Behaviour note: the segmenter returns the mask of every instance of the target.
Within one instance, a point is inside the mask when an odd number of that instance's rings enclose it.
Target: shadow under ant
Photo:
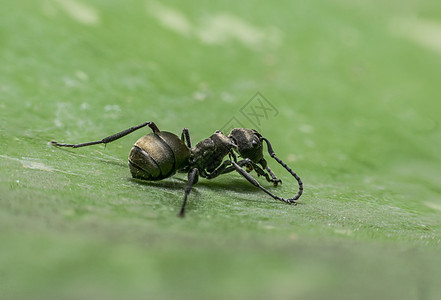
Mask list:
[[[199,180],[192,192],[195,194],[200,194],[196,186],[200,186],[218,192],[223,193],[228,190],[241,194],[254,193],[259,194],[260,190],[254,186],[249,184],[246,180],[242,180],[242,178],[231,178],[228,180]],[[188,184],[188,180],[177,176],[172,177],[164,180],[150,181],[132,178],[127,178],[128,181],[134,183],[144,186],[155,188],[159,188],[176,191],[184,191]],[[109,164],[123,168],[127,168],[127,163],[120,160],[114,160],[98,157],[92,157],[107,164]],[[68,152],[76,157],[87,157],[84,155],[80,154],[65,148],[61,150]],[[260,200],[248,199],[245,195],[243,200],[255,202],[260,202]]]
[[[248,194],[249,193],[260,193],[259,189],[245,181],[240,178],[232,178],[228,181],[224,180],[200,180],[195,186],[196,188],[192,190],[196,195],[200,193],[197,188],[199,186],[206,188],[213,191],[224,193],[226,189],[236,193]],[[132,178],[127,178],[128,181],[134,183],[144,186],[155,188],[161,188],[176,191],[184,191],[188,184],[186,179],[178,177],[172,177],[171,179],[167,179],[159,181],[150,181]],[[251,199],[248,200],[252,201]]]

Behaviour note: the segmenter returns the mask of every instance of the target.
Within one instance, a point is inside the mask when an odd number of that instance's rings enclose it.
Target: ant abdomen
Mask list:
[[[129,156],[129,166],[133,178],[153,181],[163,179],[173,175],[188,164],[188,160],[190,156],[190,151],[185,145],[175,134],[169,132],[162,131],[145,135],[138,140],[131,149]]]

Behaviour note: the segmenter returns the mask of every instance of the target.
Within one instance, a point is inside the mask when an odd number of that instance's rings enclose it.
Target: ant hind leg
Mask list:
[[[101,140],[83,143],[75,144],[69,144],[59,143],[53,140],[51,143],[52,145],[60,147],[67,147],[76,148],[94,145],[99,144],[106,144],[112,142],[121,138],[137,130],[146,126],[148,126],[152,129],[154,133],[156,133],[160,132],[160,131],[154,122],[145,122],[145,123],[138,125],[122,131],[120,132],[107,137]]]

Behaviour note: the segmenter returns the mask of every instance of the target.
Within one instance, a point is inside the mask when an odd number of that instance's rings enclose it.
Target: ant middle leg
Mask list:
[[[232,161],[230,160],[225,160],[219,167],[212,172],[208,173],[204,173],[200,175],[207,179],[212,179],[217,177],[220,175],[226,174],[235,171],[234,165],[233,167],[232,165]],[[238,161],[237,164],[241,167],[248,165],[249,165],[250,161],[247,159],[243,159],[245,160]]]
[[[255,163],[248,159],[243,159],[235,163],[241,167],[246,166],[248,174],[254,169],[259,176],[264,176],[267,181],[273,183],[274,187],[281,183],[283,182],[275,176],[271,169],[267,166],[266,170],[270,169],[269,170],[269,174],[265,172],[262,168]],[[232,164],[232,160],[228,160],[224,161],[222,165],[212,172],[207,174],[205,178],[210,179],[214,178],[220,175],[229,173],[235,171],[236,169]]]
[[[184,142],[187,146],[189,148],[193,147],[191,145],[191,141],[188,128],[184,128],[182,132],[181,137],[182,142]]]
[[[184,198],[182,206],[180,211],[178,215],[180,217],[184,217],[185,215],[185,209],[187,201],[188,196],[194,184],[195,184],[198,182],[198,178],[199,172],[197,168],[195,168],[189,172],[188,175],[188,184],[185,190]]]

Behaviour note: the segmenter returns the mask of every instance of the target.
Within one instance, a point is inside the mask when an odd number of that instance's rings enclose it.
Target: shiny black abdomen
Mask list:
[[[160,132],[149,134],[142,137],[133,146],[129,155],[129,166],[133,178],[153,181],[156,180],[160,180],[174,175],[176,171],[181,169],[188,165],[188,160],[190,156],[190,150],[175,134],[161,130]]]

